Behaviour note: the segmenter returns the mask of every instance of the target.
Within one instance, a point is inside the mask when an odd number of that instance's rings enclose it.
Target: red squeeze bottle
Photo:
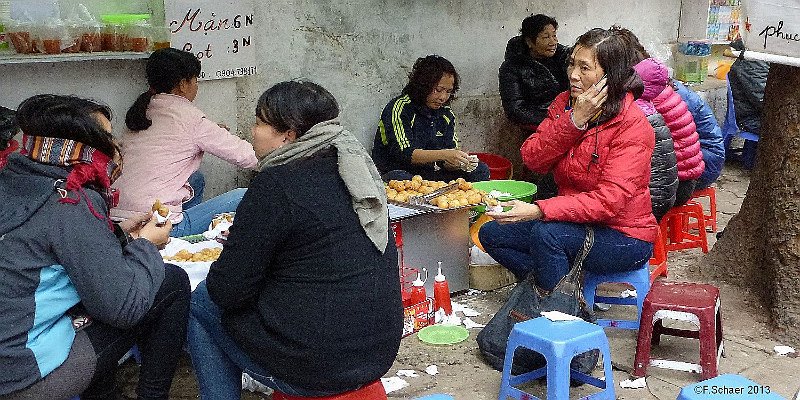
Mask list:
[[[435,276],[434,287],[435,310],[443,309],[446,315],[452,314],[452,306],[448,284],[445,277],[442,273],[441,260],[438,264],[438,274]]]
[[[424,286],[425,282],[421,280],[421,276],[419,272],[416,280],[412,282],[411,299],[411,304],[416,304],[424,302],[427,300],[426,293]],[[426,278],[427,281],[427,275]]]

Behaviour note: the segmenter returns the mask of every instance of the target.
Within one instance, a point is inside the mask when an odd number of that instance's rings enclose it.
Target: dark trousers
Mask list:
[[[169,399],[169,390],[185,343],[191,290],[188,277],[182,269],[171,264],[165,264],[165,278],[156,295],[153,306],[140,322],[132,329],[119,329],[95,320],[85,329],[97,356],[97,363],[94,376],[90,385],[81,395],[81,400],[94,399],[117,399],[115,376],[118,361],[136,343],[142,359],[136,392],[139,399]]]
[[[462,178],[469,182],[476,182],[489,180],[490,173],[488,165],[480,161],[475,170],[469,173],[461,170],[451,171],[446,169],[442,169],[435,171],[429,169],[421,170],[391,170],[382,175],[382,179],[386,182],[390,180],[411,180],[414,175],[421,175],[423,179],[427,180],[448,182],[458,178]]]
[[[546,290],[552,290],[561,278],[569,272],[573,262],[583,244],[586,234],[585,225],[574,223],[536,220],[502,225],[494,221],[484,224],[479,231],[479,239],[487,253],[509,270],[520,280],[525,279],[529,274],[533,274],[537,286]],[[585,270],[600,273],[608,273],[630,271],[641,267],[651,258],[653,247],[652,243],[628,237],[615,229],[602,226],[594,226],[595,236],[594,244],[584,262]]]

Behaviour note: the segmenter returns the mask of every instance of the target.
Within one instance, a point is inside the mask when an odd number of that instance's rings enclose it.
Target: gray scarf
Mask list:
[[[306,158],[322,149],[332,146],[336,148],[338,160],[338,171],[352,199],[352,205],[366,234],[380,252],[384,253],[388,242],[388,214],[386,194],[383,182],[370,156],[359,141],[348,131],[343,128],[337,119],[317,123],[307,132],[295,141],[279,148],[259,159],[258,170],[287,163],[296,160]]]

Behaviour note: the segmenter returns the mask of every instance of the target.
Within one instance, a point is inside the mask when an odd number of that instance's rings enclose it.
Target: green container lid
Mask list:
[[[101,16],[102,22],[110,24],[129,24],[141,21],[149,20],[151,16],[150,14],[106,14]]]

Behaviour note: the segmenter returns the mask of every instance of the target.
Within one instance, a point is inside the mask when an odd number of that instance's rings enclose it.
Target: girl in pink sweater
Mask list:
[[[208,152],[241,168],[253,169],[258,162],[252,145],[207,118],[203,112],[192,104],[197,94],[198,86],[197,80],[201,70],[200,61],[191,53],[170,48],[155,51],[148,59],[146,73],[150,89],[139,96],[126,115],[127,130],[123,135],[121,145],[125,163],[122,174],[113,186],[121,192],[119,204],[111,213],[113,218],[126,219],[138,214],[151,212],[151,207],[157,198],[171,210],[173,226],[172,237],[201,233],[207,229],[213,216],[218,213],[235,211],[246,189],[236,189],[187,209],[183,206],[189,202],[196,203],[195,194],[202,191],[189,185],[190,178],[199,168],[204,153]]]

